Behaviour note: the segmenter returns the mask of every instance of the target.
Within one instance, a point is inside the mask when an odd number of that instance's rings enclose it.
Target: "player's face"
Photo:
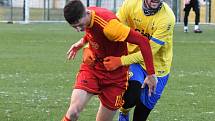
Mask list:
[[[83,17],[79,19],[79,21],[73,24],[70,25],[78,31],[78,32],[83,31],[84,31],[87,26],[87,22],[88,24],[87,20],[88,20],[86,15],[84,16]]]
[[[154,9],[155,9],[159,7],[161,0],[145,0],[145,4],[146,3],[148,8],[151,9],[149,8]]]

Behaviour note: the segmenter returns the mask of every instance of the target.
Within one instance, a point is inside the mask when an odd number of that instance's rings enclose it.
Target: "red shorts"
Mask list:
[[[104,71],[96,70],[96,69],[85,64],[82,64],[80,69],[77,75],[75,86],[76,89],[82,89],[90,93],[97,94],[102,104],[107,108],[111,110],[116,110],[120,108],[123,104],[124,102],[122,98],[122,96],[127,86],[128,74],[128,70],[126,67],[122,67],[114,71]]]

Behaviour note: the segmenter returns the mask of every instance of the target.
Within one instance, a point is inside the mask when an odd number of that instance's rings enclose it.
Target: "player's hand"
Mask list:
[[[67,59],[69,60],[74,59],[78,51],[83,47],[85,43],[82,37],[78,42],[74,43],[70,48],[67,53]]]
[[[120,57],[108,56],[109,57],[105,57],[103,63],[106,69],[106,70],[111,71],[115,70],[116,69],[121,66],[122,66],[121,60]]]
[[[70,48],[67,53],[67,59],[69,60],[74,59],[78,51],[81,47],[79,46],[75,43],[76,44],[73,44]]]
[[[154,93],[155,93],[158,80],[157,79],[156,75],[154,74],[152,75],[148,75],[145,79],[143,84],[142,87],[143,89],[147,84],[149,89],[148,91],[148,95],[150,96]]]
[[[94,65],[95,57],[92,51],[88,48],[84,48],[83,51],[83,56],[82,60],[83,58],[83,63],[87,64],[88,65],[93,66]]]

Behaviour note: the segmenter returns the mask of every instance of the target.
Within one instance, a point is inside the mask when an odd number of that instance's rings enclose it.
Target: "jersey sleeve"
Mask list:
[[[169,19],[173,21],[166,20],[168,19],[163,19],[159,24],[158,28],[157,29],[153,34],[150,39],[150,45],[152,50],[152,54],[155,55],[159,50],[159,49],[167,43],[168,43],[169,40],[172,40],[174,25],[174,19]],[[121,61],[123,65],[129,65],[135,63],[140,63],[144,62],[142,55],[141,57],[141,53],[139,50],[138,52],[124,56],[121,57]]]
[[[105,26],[103,31],[105,36],[109,39],[109,40],[114,41],[128,42],[134,44],[139,45],[141,52],[142,56],[143,56],[146,67],[146,70],[149,75],[154,74],[155,74],[153,62],[153,59],[151,49],[148,38],[147,38],[143,36],[137,32],[136,32],[132,29],[131,29],[125,25],[119,22],[118,20],[114,19],[110,21],[109,21],[107,25]]]
[[[143,62],[143,58],[140,51],[138,51],[138,52],[127,55],[122,56],[121,59],[122,65],[129,65],[135,63],[142,63]]]
[[[164,45],[167,40],[169,39],[170,35],[172,35],[174,26],[174,24],[172,24],[169,22],[167,22],[163,21],[163,22],[159,24],[157,30],[152,34],[151,39],[153,41],[158,44],[163,45]]]
[[[109,21],[105,26],[103,30],[104,34],[109,40],[114,41],[125,41],[130,31],[130,28],[128,26],[124,25],[121,23],[116,19],[113,19]]]
[[[162,46],[163,46],[171,40],[172,40],[173,35],[173,31],[175,22],[175,19],[171,19],[165,18],[166,19],[162,19],[158,26],[157,30],[154,32],[150,39],[150,41],[151,39],[150,44],[152,48],[153,56],[161,47]]]
[[[141,53],[145,63],[146,69],[148,75],[155,74],[154,66],[153,64],[153,60],[152,51],[149,43],[149,39],[147,37],[143,36],[137,32],[135,30],[131,29],[127,38],[126,41],[127,42],[138,45],[140,49]]]

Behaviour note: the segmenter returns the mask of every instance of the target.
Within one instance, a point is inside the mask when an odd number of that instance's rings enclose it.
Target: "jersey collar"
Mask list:
[[[93,26],[95,15],[95,11],[94,10],[90,10],[91,14],[91,16],[90,25],[86,27],[88,28],[91,28]]]

